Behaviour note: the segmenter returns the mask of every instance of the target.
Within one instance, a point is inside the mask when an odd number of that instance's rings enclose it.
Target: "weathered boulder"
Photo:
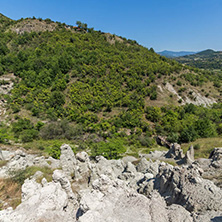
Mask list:
[[[126,222],[132,221],[137,222],[168,222],[170,218],[172,222],[176,222],[180,221],[191,222],[192,220],[190,213],[178,206],[179,213],[175,207],[175,211],[179,217],[173,218],[171,209],[169,210],[163,198],[156,192],[151,195],[150,198],[147,198],[143,195],[141,195],[126,186],[124,182],[119,180],[110,180],[110,178],[102,174],[100,178],[94,181],[93,185],[92,190],[84,191],[81,196],[80,207],[78,211],[78,222],[118,222]]]
[[[4,160],[5,159],[3,155],[1,148],[0,150],[0,160]]]
[[[75,177],[77,172],[76,165],[77,162],[74,154],[70,146],[66,144],[63,144],[60,149],[61,149],[60,162],[62,169],[66,176],[70,178],[70,179]]]
[[[157,144],[161,145],[159,146],[164,146],[168,148],[172,147],[171,146],[171,143],[166,140],[166,137],[161,136],[157,136],[156,139]]]
[[[84,162],[89,161],[89,157],[87,153],[83,151],[84,152],[77,153],[76,155],[76,159],[80,161],[80,162]]]
[[[172,158],[178,160],[180,160],[184,158],[183,150],[182,150],[180,145],[176,143],[173,143],[170,147],[169,151],[166,153],[165,157],[168,158]]]
[[[193,163],[195,159],[194,158],[194,149],[192,145],[191,145],[188,150],[185,156],[185,160],[186,164],[192,164]]]
[[[214,149],[211,153],[209,157],[212,161],[211,163],[211,167],[212,166],[216,168],[222,168],[222,148],[214,148]]]
[[[9,222],[27,222],[31,221],[36,222],[42,221],[49,222],[59,222],[63,221],[67,222],[71,221],[75,222],[75,217],[76,211],[75,206],[72,201],[69,205],[70,199],[73,201],[73,194],[71,194],[70,185],[66,178],[65,178],[63,174],[58,171],[55,172],[53,177],[55,181],[49,183],[44,180],[43,184],[38,184],[35,180],[35,178],[31,179],[27,179],[22,187],[22,203],[14,210],[11,209],[0,211],[0,221]]]
[[[168,204],[178,204],[186,208],[190,212],[194,211],[195,212],[200,211],[204,212],[208,210],[222,210],[221,200],[222,196],[222,190],[218,187],[211,181],[202,178],[201,176],[202,170],[196,166],[192,165],[188,167],[175,167],[168,165],[160,168],[160,172],[157,176],[155,183],[155,188],[158,189],[161,195],[164,196]]]
[[[145,174],[146,173],[150,173],[154,175],[158,174],[159,170],[159,165],[161,164],[159,160],[158,160],[154,162],[151,160],[147,161],[147,159],[143,157],[137,165],[136,167],[137,171]]]

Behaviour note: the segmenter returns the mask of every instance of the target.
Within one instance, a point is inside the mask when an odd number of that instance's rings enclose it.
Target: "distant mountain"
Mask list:
[[[222,51],[215,51],[211,49],[207,49],[198,53],[181,57],[175,58],[180,63],[199,68],[208,69],[222,69]]]
[[[156,52],[159,54],[166,57],[171,58],[183,56],[195,54],[197,52],[182,51],[177,52],[173,51],[169,51],[165,50],[161,52]]]

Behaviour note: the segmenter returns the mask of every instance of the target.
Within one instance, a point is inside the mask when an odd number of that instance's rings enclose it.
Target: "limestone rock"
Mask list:
[[[150,173],[154,175],[156,175],[159,171],[160,160],[159,162],[158,160],[154,162],[151,160],[147,161],[147,159],[143,157],[138,164],[136,168],[138,172],[145,173],[143,174],[148,173]]]
[[[178,160],[182,160],[180,159],[184,158],[183,150],[182,150],[180,145],[176,143],[173,143],[170,148],[168,152],[167,152],[165,156],[168,158],[172,158]]]
[[[212,161],[211,165],[216,168],[222,168],[222,148],[214,148],[214,149],[211,153],[209,158],[213,160]]]
[[[27,222],[31,221],[36,222],[42,221],[57,222],[65,221],[66,222],[71,221],[75,222],[75,214],[76,212],[73,204],[72,207],[68,208],[70,196],[66,189],[63,189],[63,184],[59,182],[53,182],[47,183],[43,185],[39,184],[33,179],[27,179],[24,184],[22,188],[23,195],[22,202],[15,210],[4,210],[0,212],[0,221],[9,222],[7,221],[14,222]]]
[[[3,154],[1,148],[0,151],[0,160],[4,160]]]
[[[76,170],[76,159],[74,154],[70,146],[66,144],[63,144],[60,149],[61,149],[60,161],[62,168],[62,169],[66,176],[68,176],[70,178],[75,176]]]
[[[194,156],[194,149],[192,145],[191,145],[188,150],[184,158],[184,163],[189,165],[193,163],[195,161]]]
[[[200,169],[197,167],[192,165],[188,167],[175,167],[169,166],[160,168],[160,172],[157,176],[155,183],[155,188],[158,189],[161,195],[164,196],[168,204],[179,204],[184,207],[191,212],[201,211],[203,212],[209,210],[222,210],[221,200],[222,196],[222,190],[216,186],[213,182],[202,178],[200,174]]]
[[[85,162],[89,160],[89,157],[87,153],[83,151],[84,152],[81,152],[76,154],[76,159],[80,161],[81,162]]]
[[[160,222],[169,221],[169,216],[172,211],[173,210],[169,211],[163,198],[157,193],[153,193],[149,199],[144,196],[139,194],[131,189],[127,188],[124,183],[118,180],[109,180],[111,179],[103,174],[100,179],[96,180],[93,184],[93,190],[89,190],[84,192],[80,202],[79,215],[78,222],[99,222],[127,222],[131,221],[138,222]],[[178,217],[174,220],[174,219],[170,220],[173,222],[177,222],[182,221],[189,222],[193,221],[189,213],[184,209],[177,213]],[[180,212],[185,213],[185,217],[184,215],[179,216]],[[186,218],[186,221],[181,219]]]

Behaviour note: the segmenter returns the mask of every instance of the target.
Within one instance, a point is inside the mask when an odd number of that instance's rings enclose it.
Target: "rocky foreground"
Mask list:
[[[44,177],[39,184],[38,178],[41,178],[42,174],[39,170],[32,178],[27,178],[22,186],[22,203],[14,210],[10,208],[0,211],[0,222],[76,222],[160,222],[212,222],[222,221],[222,189],[210,180],[205,179],[201,176],[210,176],[215,178],[221,172],[222,162],[222,148],[218,148],[213,151],[209,159],[201,159],[197,161],[193,161],[191,156],[192,148],[184,157],[181,153],[175,146],[171,148],[168,154],[176,157],[180,156],[183,165],[180,167],[170,165],[164,162],[156,161],[155,162],[142,158],[135,163],[132,157],[124,158],[121,160],[108,160],[100,156],[92,161],[84,151],[75,155],[67,144],[61,147],[61,156],[59,161],[52,158],[38,157],[18,150],[12,154],[4,152],[0,158],[4,158],[8,161],[6,165],[0,168],[0,178],[5,178],[10,177],[10,172],[14,170],[24,169],[29,166],[47,166],[54,169],[52,182],[48,182]]]

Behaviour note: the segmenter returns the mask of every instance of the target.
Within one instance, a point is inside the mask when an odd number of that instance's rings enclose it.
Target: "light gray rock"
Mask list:
[[[195,212],[199,211],[204,212],[208,210],[222,210],[221,200],[222,196],[222,190],[216,186],[213,182],[202,178],[201,175],[201,170],[197,167],[193,165],[187,167],[180,167],[182,168],[177,167],[167,166],[160,168],[160,172],[157,176],[155,183],[155,188],[158,189],[161,195],[164,196],[168,204],[179,204],[184,207],[191,212]]]
[[[186,153],[184,158],[183,158],[181,162],[184,164],[190,165],[195,161],[194,156],[194,149],[192,145],[191,145]]]
[[[166,156],[167,151],[162,151],[154,150],[156,151],[152,151],[148,154],[144,154],[146,158],[151,158],[149,159],[158,160],[156,159],[160,160],[164,160],[165,158],[165,154]]]
[[[63,144],[60,149],[61,149],[60,162],[62,169],[66,176],[70,178],[70,179],[75,177],[76,175],[77,170],[76,167],[77,162],[74,154],[70,146],[66,144]]]
[[[80,162],[84,162],[89,161],[89,157],[87,153],[83,151],[84,152],[77,153],[76,155],[76,159],[80,161]]]
[[[3,155],[1,148],[0,150],[0,160],[4,160],[5,159]]]
[[[124,163],[131,162],[131,163],[137,161],[137,158],[136,158],[132,156],[126,156],[122,158],[122,160]]]
[[[193,219],[188,211],[186,211],[183,207],[179,205],[174,204],[170,206],[166,209],[168,209],[168,213],[169,221],[175,222],[179,221],[177,222],[193,222]]]
[[[222,212],[220,211],[208,211],[202,214],[196,214],[193,216],[194,220],[194,222],[221,222],[222,220]]]
[[[158,174],[159,170],[159,165],[161,164],[159,160],[158,160],[154,162],[151,160],[147,161],[147,159],[143,157],[140,161],[136,167],[137,171],[145,174],[146,173],[150,173],[154,175]]]
[[[23,151],[21,150],[17,150],[14,152],[6,152],[7,155],[6,156],[7,164],[4,166],[0,168],[0,178],[4,178],[11,177],[14,173],[15,172],[20,170],[24,170],[28,167],[35,166],[44,167],[48,167],[54,169],[60,167],[60,161],[58,160],[53,159],[52,157],[48,158],[41,156],[40,157],[32,154],[27,154]]]
[[[93,182],[93,190],[89,190],[82,193],[80,204],[79,213],[79,222],[99,222],[127,222],[131,221],[138,222],[160,222],[169,221],[169,216],[172,211],[169,211],[163,198],[157,193],[153,193],[150,198],[147,198],[143,195],[141,195],[126,186],[122,181],[118,180],[112,180],[107,176],[101,174],[101,178]],[[181,210],[187,217],[186,221],[179,218],[185,218],[184,215],[176,218],[176,220],[171,220],[172,222],[176,222],[183,221],[188,222],[192,221],[189,213],[184,208],[184,211]],[[177,215],[179,216],[179,211]]]
[[[30,221],[37,222],[43,221],[56,222],[60,222],[62,221],[67,222],[76,221],[75,218],[76,213],[75,204],[73,204],[74,198],[71,192],[70,184],[64,176],[60,171],[56,171],[53,176],[55,182],[46,183],[40,184],[36,182],[34,178],[32,179],[26,179],[22,187],[22,203],[14,210],[11,209],[0,211],[0,221],[9,222],[32,222]]]
[[[184,158],[183,150],[182,150],[180,145],[176,143],[173,143],[170,148],[168,152],[167,152],[165,156],[167,157],[165,158],[172,158],[178,160],[180,160]]]
[[[211,165],[215,168],[222,168],[222,148],[214,148],[214,149],[211,153],[209,158],[212,159]]]

